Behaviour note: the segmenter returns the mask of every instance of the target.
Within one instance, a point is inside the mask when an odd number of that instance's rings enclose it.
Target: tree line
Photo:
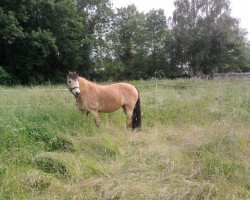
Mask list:
[[[212,74],[218,72],[245,72],[250,70],[250,46],[246,36],[246,31],[240,27],[239,20],[231,16],[229,0],[174,0],[175,9],[172,17],[167,19],[162,9],[152,10],[146,13],[141,12],[133,5],[113,10],[111,0],[0,0],[0,84],[39,84],[48,82],[57,83],[64,82],[67,71],[73,70],[90,79],[100,80],[147,79],[152,77],[167,78],[183,77],[188,71],[188,76],[194,76],[198,74]]]

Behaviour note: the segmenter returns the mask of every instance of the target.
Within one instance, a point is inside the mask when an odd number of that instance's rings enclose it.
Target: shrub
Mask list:
[[[0,85],[9,85],[10,83],[11,78],[9,74],[0,66]]]

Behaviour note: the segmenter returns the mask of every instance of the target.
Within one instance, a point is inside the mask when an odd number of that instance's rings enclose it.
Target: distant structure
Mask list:
[[[213,77],[216,80],[250,80],[250,73],[216,73],[218,74],[214,74]]]

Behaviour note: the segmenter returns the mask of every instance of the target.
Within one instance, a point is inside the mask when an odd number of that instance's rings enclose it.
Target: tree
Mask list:
[[[169,72],[170,64],[168,60],[166,58],[166,53],[164,49],[167,40],[169,36],[169,31],[167,25],[166,17],[163,10],[159,9],[160,10],[152,10],[147,13],[146,12],[145,21],[145,49],[147,57],[147,69],[146,73],[148,77],[151,77],[155,75],[155,73],[160,71],[165,76],[170,76]]]
[[[186,1],[176,0],[174,3],[176,8],[173,14],[173,35],[175,42],[175,49],[176,55],[180,58],[178,65],[188,65],[193,74],[195,75],[201,72],[206,74],[215,72],[227,64],[230,65],[232,53],[236,56],[242,46],[244,42],[244,35],[240,30],[238,20],[230,16],[230,4],[229,0],[184,0]]]
[[[111,4],[109,0],[76,0],[77,4],[78,10],[79,15],[83,17],[84,25],[86,28],[86,34],[85,43],[88,44],[90,51],[90,55],[88,59],[88,63],[85,63],[89,66],[88,71],[92,78],[96,76],[95,72],[102,68],[105,62],[103,57],[109,52],[108,45],[105,40],[106,35],[110,32],[110,23],[113,16],[113,11],[111,7]]]
[[[169,31],[167,25],[166,18],[163,10],[152,10],[146,14],[138,12],[134,5],[130,5],[128,6],[117,10],[117,11],[113,20],[111,31],[107,38],[108,42],[112,47],[114,57],[119,66],[123,66],[123,77],[132,79],[145,78],[149,78],[155,76],[155,72],[160,72],[165,76],[170,76],[170,63],[168,59],[166,59],[166,53],[165,49],[166,41],[169,36]]]
[[[120,62],[125,66],[124,75],[127,78],[138,78],[139,74],[142,70],[138,66],[134,65],[134,61],[135,55],[139,52],[140,48],[142,51],[145,38],[145,33],[144,35],[145,27],[145,18],[144,14],[139,12],[134,5],[130,5],[123,8],[118,9],[116,13],[112,22],[112,30],[108,36],[107,41],[111,46],[114,51],[114,57],[116,61]],[[141,55],[146,55],[142,53]]]
[[[84,31],[83,20],[78,14],[75,1],[71,0],[62,0],[58,1],[54,0],[44,0],[46,1],[34,0],[14,1],[2,0],[0,3],[0,11],[1,25],[0,38],[1,36],[0,47],[1,59],[0,64],[6,72],[10,74],[22,83],[36,83],[43,82],[47,80],[64,80],[64,74],[67,68],[72,68],[79,69],[79,67],[84,66],[85,58],[89,56],[89,50],[83,51],[86,50],[84,40],[85,36]]]

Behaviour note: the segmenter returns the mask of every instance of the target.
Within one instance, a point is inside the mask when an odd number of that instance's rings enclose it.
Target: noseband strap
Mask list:
[[[80,87],[71,87],[73,88],[69,88],[69,89],[71,92],[76,89]]]

